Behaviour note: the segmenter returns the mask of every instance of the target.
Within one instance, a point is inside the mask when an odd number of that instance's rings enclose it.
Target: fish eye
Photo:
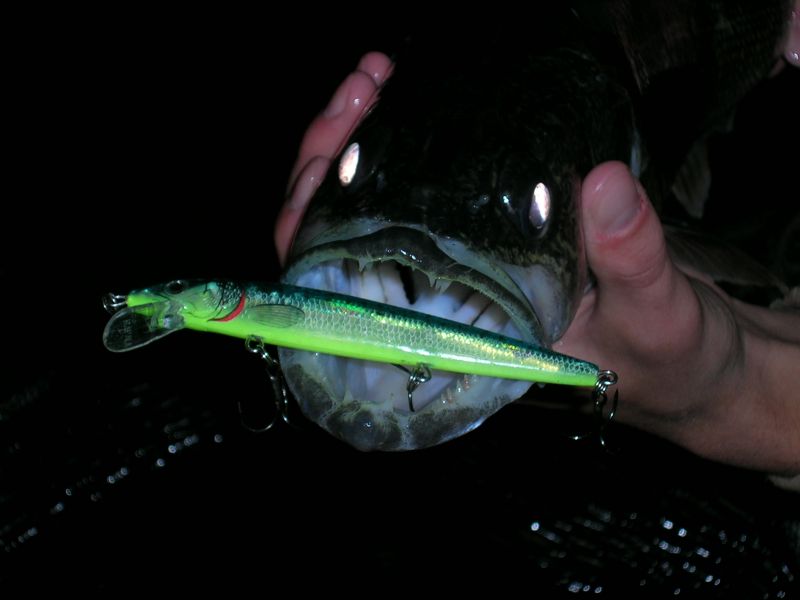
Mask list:
[[[548,187],[543,183],[539,181],[534,188],[530,204],[528,217],[531,225],[538,230],[542,229],[546,224],[550,215],[551,205],[550,193]]]
[[[351,143],[342,154],[339,164],[338,171],[339,180],[342,186],[346,187],[352,183],[356,173],[359,161],[360,147],[358,143]]]
[[[170,294],[179,294],[186,290],[187,285],[184,280],[174,280],[165,285],[165,291]]]

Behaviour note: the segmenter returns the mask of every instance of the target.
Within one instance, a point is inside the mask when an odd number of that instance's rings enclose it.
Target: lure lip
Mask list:
[[[105,310],[112,315],[116,313],[120,310],[127,307],[127,295],[116,294],[111,292],[102,296],[102,303]]]
[[[181,306],[173,302],[165,301],[158,301],[146,304],[134,304],[118,310],[107,323],[103,333],[103,342],[106,348],[113,352],[125,352],[142,347],[171,333],[184,329],[186,325],[181,313]]]

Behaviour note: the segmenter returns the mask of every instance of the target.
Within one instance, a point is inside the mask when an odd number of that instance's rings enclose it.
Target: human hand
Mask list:
[[[584,180],[582,196],[584,230],[588,262],[597,278],[597,285],[584,297],[573,323],[554,349],[610,367],[620,375],[618,419],[671,440],[702,456],[719,461],[776,473],[800,473],[800,393],[795,383],[800,363],[800,314],[770,310],[731,299],[706,276],[682,271],[671,262],[660,222],[642,187],[623,164],[612,162],[599,165]]]
[[[333,157],[337,155],[351,132],[376,99],[378,88],[391,73],[392,63],[386,55],[375,51],[363,56],[355,70],[343,82],[334,94],[327,108],[315,118],[304,135],[295,164],[289,176],[288,198],[277,217],[274,231],[275,243],[281,264],[285,263],[289,248],[308,204],[315,191],[322,181]]]
[[[710,459],[794,477],[791,481],[780,476],[773,479],[780,485],[800,491],[800,392],[795,383],[800,372],[800,312],[772,311],[732,299],[703,274],[677,268],[668,257],[663,230],[642,186],[621,163],[605,163],[592,170],[583,182],[582,208],[588,260],[599,284],[583,300],[574,321],[555,349],[613,367],[620,377],[620,420],[657,434]],[[800,68],[800,0],[795,0],[782,57],[790,65]]]
[[[597,166],[584,180],[582,206],[588,259],[598,283],[583,300],[573,323],[554,349],[613,368],[620,376],[620,420],[662,436],[712,459],[776,473],[800,473],[800,405],[792,373],[800,362],[800,316],[753,307],[733,300],[701,274],[686,274],[673,265],[667,253],[662,227],[642,188],[622,163],[607,163]],[[290,197],[276,221],[275,238],[279,256],[283,262],[307,204],[348,135],[375,98],[378,86],[388,77],[392,65],[386,56],[375,53],[364,56],[356,71],[341,84],[329,106],[308,128],[290,178]]]

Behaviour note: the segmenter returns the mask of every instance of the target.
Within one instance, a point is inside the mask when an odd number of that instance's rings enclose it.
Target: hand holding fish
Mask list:
[[[626,401],[618,416],[622,420],[671,440],[707,458],[779,473],[800,473],[800,397],[794,378],[786,374],[797,373],[800,362],[800,315],[749,305],[730,298],[705,275],[683,272],[672,263],[667,252],[662,227],[644,191],[622,164],[607,163],[594,169],[584,181],[584,221],[588,259],[599,283],[584,298],[575,319],[563,338],[553,346],[560,351],[604,361],[620,373],[620,391]]]
[[[582,189],[582,216],[588,263],[598,282],[584,297],[570,328],[554,345],[554,350],[613,367],[620,374],[620,393],[624,401],[617,418],[671,440],[706,458],[780,474],[800,474],[800,394],[796,376],[800,362],[800,315],[748,305],[730,298],[705,275],[678,269],[667,253],[662,226],[643,188],[623,163],[611,162],[598,165],[585,178]],[[391,71],[391,63],[384,55],[369,53],[336,92],[328,108],[309,127],[290,178],[290,195],[276,222],[275,241],[283,262],[307,204],[335,156]],[[785,55],[788,62],[797,64],[798,20],[795,16]]]
[[[325,110],[310,125],[303,139],[297,160],[290,175],[288,200],[282,209],[275,226],[275,240],[280,261],[285,263],[290,245],[308,203],[327,171],[331,161],[352,130],[373,101],[378,88],[391,72],[391,61],[383,53],[373,52],[363,57],[355,70],[339,87]]]

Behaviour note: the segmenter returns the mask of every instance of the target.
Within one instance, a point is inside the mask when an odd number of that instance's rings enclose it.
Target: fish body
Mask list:
[[[622,159],[641,177],[654,203],[696,195],[708,183],[683,166],[702,153],[694,147],[706,132],[727,122],[736,103],[773,66],[792,6],[785,0],[763,2],[725,1],[634,2],[610,0],[572,3],[526,15],[524,25],[452,35],[429,34],[398,53],[393,75],[381,90],[379,101],[351,136],[313,198],[292,248],[283,282],[412,309],[486,329],[545,348],[564,335],[590,278],[584,254],[579,205],[581,180],[596,163]],[[469,431],[502,406],[524,394],[530,385],[477,376],[465,387],[457,377],[441,378],[410,416],[394,402],[407,380],[393,368],[283,348],[280,353],[286,379],[304,412],[332,434],[361,448],[396,450],[428,447]]]

